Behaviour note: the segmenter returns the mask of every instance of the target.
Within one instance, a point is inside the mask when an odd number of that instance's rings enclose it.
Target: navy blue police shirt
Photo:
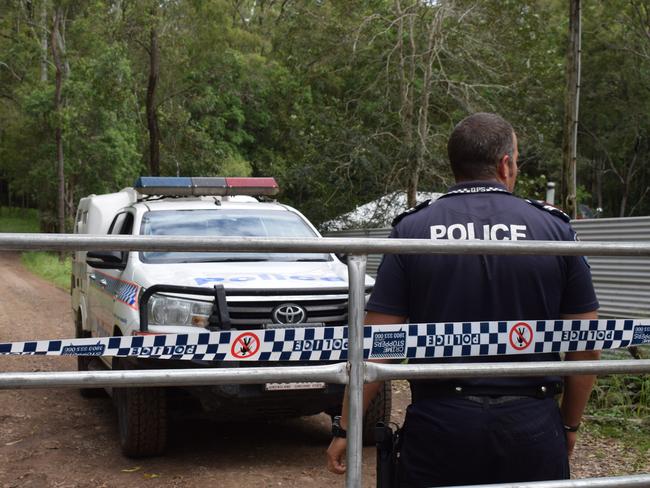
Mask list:
[[[597,310],[598,304],[592,283],[590,271],[585,259],[576,256],[410,255],[386,254],[379,268],[375,286],[366,307],[370,311],[407,317],[410,323],[558,319],[564,314],[577,314]],[[440,199],[402,218],[394,227],[390,238],[511,241],[531,240],[574,241],[576,235],[567,220],[514,196],[501,184],[495,181],[474,181],[455,185]],[[447,381],[425,380],[411,381],[414,397],[418,389],[446,383],[450,385],[499,386],[531,386],[560,381],[559,377],[531,378],[479,378]],[[528,355],[438,359],[411,362],[542,361],[560,359],[558,354],[528,354]]]

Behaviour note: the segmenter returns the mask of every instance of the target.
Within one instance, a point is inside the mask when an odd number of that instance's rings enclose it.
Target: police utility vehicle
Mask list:
[[[246,252],[153,252],[77,251],[73,260],[72,301],[77,337],[129,336],[142,334],[189,333],[208,330],[238,330],[293,326],[331,326],[347,324],[348,290],[347,268],[334,254]],[[75,221],[75,233],[97,235],[181,236],[206,237],[214,236],[304,238],[321,237],[313,225],[298,211],[267,198],[279,192],[274,178],[230,178],[140,177],[134,186],[111,194],[89,196],[80,200]],[[167,411],[172,408],[186,411],[197,407],[223,419],[238,417],[302,416],[326,412],[337,415],[342,399],[343,385],[307,382],[246,385],[191,386],[180,388],[137,387],[108,389],[117,407],[120,443],[124,454],[130,456],[159,455],[166,447]],[[78,357],[78,370],[85,371],[103,368],[134,369],[256,366],[259,362],[214,362],[100,357]],[[376,422],[390,419],[390,387],[387,383],[383,393],[371,407],[364,422],[364,437],[371,441]],[[104,390],[86,388],[81,391],[84,396],[100,395]],[[373,279],[366,277],[366,293],[370,291]]]

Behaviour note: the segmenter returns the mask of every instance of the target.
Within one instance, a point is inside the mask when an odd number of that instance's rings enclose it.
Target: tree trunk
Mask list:
[[[74,199],[75,189],[76,185],[75,184],[74,179],[68,178],[66,180],[66,192],[65,207],[67,215],[75,216],[76,208]]]
[[[439,53],[442,40],[442,23],[451,8],[451,2],[439,3],[435,8],[425,7],[424,12],[417,10],[422,6],[414,1],[405,9],[399,0],[395,0],[395,10],[398,17],[398,44],[395,50],[399,56],[400,84],[400,104],[399,111],[404,151],[404,167],[408,170],[407,189],[407,203],[410,208],[416,205],[419,179],[426,163],[430,133],[429,113],[433,79],[433,65]],[[424,20],[427,14],[431,14],[433,18],[421,29],[426,35],[425,45],[418,47],[416,25],[419,20]],[[403,45],[408,38],[408,49]]]
[[[634,170],[634,163],[636,159],[636,154],[631,164],[627,171],[623,180],[622,191],[621,199],[620,200],[619,217],[625,217],[627,211],[628,201],[632,185],[632,179],[636,172]]]
[[[114,0],[113,4],[114,20],[116,22],[121,22],[123,18],[123,1],[121,0]]]
[[[430,125],[428,116],[432,87],[433,65],[437,53],[436,42],[436,38],[440,32],[442,19],[444,17],[443,6],[440,7],[430,21],[427,44],[427,51],[423,57],[425,63],[422,84],[422,91],[420,97],[420,104],[418,118],[417,137],[415,151],[415,164],[412,176],[412,185],[409,185],[409,192],[408,197],[409,207],[413,207],[416,205],[419,176],[425,165],[425,159],[428,151],[427,144],[429,139]]]
[[[159,76],[159,53],[156,12],[154,13],[150,33],[149,59],[150,63],[146,103],[147,119],[150,143],[149,146],[149,169],[152,176],[160,176],[160,136],[158,124],[157,112],[155,102],[156,89]]]
[[[596,182],[596,193],[597,209],[603,209],[603,199],[602,184],[604,169],[604,162],[598,158],[596,161],[596,172],[595,176]]]
[[[63,141],[61,113],[62,100],[63,72],[64,67],[59,48],[60,32],[61,25],[63,18],[63,13],[61,7],[55,9],[54,21],[51,36],[51,46],[55,69],[55,90],[54,101],[55,123],[55,132],[56,158],[58,181],[58,228],[60,233],[65,233],[65,181],[64,162]]]
[[[567,80],[565,102],[562,184],[561,192],[564,209],[573,218],[577,218],[576,185],[577,136],[579,101],[580,72],[581,32],[581,11],[580,0],[570,0],[569,25],[569,45],[567,57]]]
[[[47,0],[42,0],[40,14],[40,42],[41,50],[40,73],[40,82],[47,82],[48,78],[48,39],[47,16]]]
[[[415,57],[416,51],[413,15],[405,12],[402,8],[401,1],[395,0],[395,7],[398,18],[398,25],[397,50],[399,54],[400,80],[400,102],[399,113],[401,129],[403,135],[404,163],[409,172],[406,191],[407,197],[407,207],[415,206],[415,198],[419,177],[418,171],[412,171],[417,163],[413,149],[414,89],[413,85],[415,74]],[[407,22],[409,45],[409,55],[404,46],[404,32],[405,22]]]

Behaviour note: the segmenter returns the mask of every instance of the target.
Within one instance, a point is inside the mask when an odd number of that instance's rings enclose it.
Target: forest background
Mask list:
[[[521,141],[519,195],[543,199],[547,181],[561,182],[566,60],[568,44],[568,1],[559,0],[0,0],[0,205],[38,208],[42,231],[70,230],[78,198],[91,194],[111,192],[130,185],[141,175],[224,176],[232,175],[273,176],[280,182],[282,201],[299,208],[317,225],[394,190],[443,191],[452,180],[446,161],[446,140],[454,125],[467,114],[478,111],[496,111],[512,122]],[[578,144],[578,197],[580,204],[602,209],[602,216],[650,215],[650,77],[650,7],[646,0],[582,1],[582,71]]]

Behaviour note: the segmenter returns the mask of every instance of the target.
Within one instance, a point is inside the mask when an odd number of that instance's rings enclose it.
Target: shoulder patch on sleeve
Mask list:
[[[400,214],[393,219],[391,226],[395,226],[404,218],[409,215],[413,214],[426,207],[430,205],[432,201],[430,199],[422,202],[414,207],[411,208]]]
[[[540,201],[527,199],[525,201],[530,204],[539,209],[546,211],[568,223],[571,221],[570,216],[558,208]]]

